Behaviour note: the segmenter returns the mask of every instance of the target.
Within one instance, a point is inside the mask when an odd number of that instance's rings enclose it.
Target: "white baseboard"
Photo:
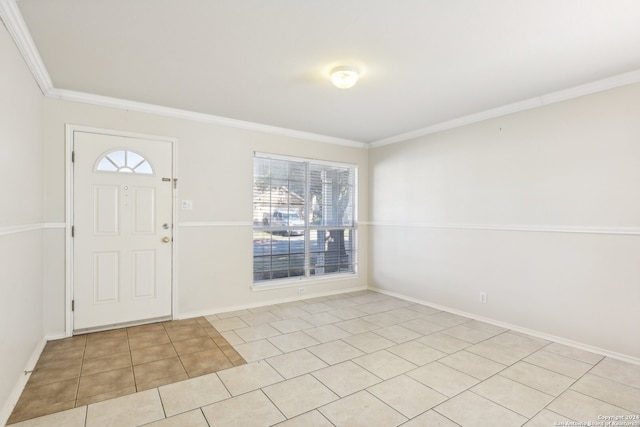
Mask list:
[[[546,340],[569,346],[633,364],[640,365],[640,358],[615,352],[605,349],[574,341],[561,337],[526,328],[516,325],[476,315],[476,314],[463,311],[422,300],[386,290],[373,287],[369,287],[370,290],[419,304],[428,306],[462,316],[487,323],[493,325],[529,335]]]
[[[24,375],[20,375],[9,396],[0,410],[0,426],[4,426],[8,420],[24,389],[37,362],[47,342],[47,338],[45,337],[37,345],[29,359],[24,370]]]
[[[323,297],[365,290],[369,289],[365,286],[352,287],[354,288],[343,289],[313,294],[305,297],[297,296],[286,298],[278,299],[262,302],[252,304],[215,308],[208,310],[180,313],[175,318],[176,320],[180,319],[184,319],[211,315],[219,313],[257,308],[270,305],[279,304]]]

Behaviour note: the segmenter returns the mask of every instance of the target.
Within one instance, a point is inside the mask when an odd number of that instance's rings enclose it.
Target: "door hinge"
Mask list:
[[[75,161],[75,151],[72,151],[71,156],[71,162],[74,163]]]
[[[75,300],[72,300],[71,303],[71,310],[72,312],[75,311]]]
[[[72,226],[71,229],[71,237],[75,237],[75,226]]]

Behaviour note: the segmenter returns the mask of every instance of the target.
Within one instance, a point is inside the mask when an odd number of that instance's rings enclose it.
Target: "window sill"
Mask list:
[[[281,279],[272,280],[263,282],[256,282],[251,285],[251,290],[256,292],[263,291],[287,288],[299,287],[303,285],[313,285],[323,283],[330,281],[340,281],[351,280],[359,278],[358,273],[343,273],[341,274],[337,274],[325,276],[308,278],[304,277]]]

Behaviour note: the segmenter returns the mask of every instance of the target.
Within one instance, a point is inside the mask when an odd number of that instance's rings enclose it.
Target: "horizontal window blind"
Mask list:
[[[274,157],[257,153],[254,158],[253,203],[253,261],[254,282],[265,284],[276,279],[297,278],[301,279],[330,274],[349,274],[356,272],[356,211],[357,167],[349,165],[292,158]]]

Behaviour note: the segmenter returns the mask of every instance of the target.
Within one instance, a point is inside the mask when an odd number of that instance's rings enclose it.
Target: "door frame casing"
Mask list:
[[[79,125],[65,124],[65,197],[66,201],[65,210],[65,253],[66,257],[65,274],[65,337],[71,337],[74,330],[72,304],[74,287],[73,266],[74,243],[71,234],[74,221],[73,213],[74,203],[74,190],[73,186],[74,174],[73,162],[71,161],[74,144],[74,132],[82,132],[141,139],[153,140],[170,143],[172,156],[171,167],[172,178],[176,180],[177,172],[177,148],[178,142],[177,138],[115,130]],[[177,188],[174,184],[172,191],[171,206],[172,231],[173,241],[171,247],[171,318],[175,320],[177,305],[176,257],[177,251],[177,200]]]

